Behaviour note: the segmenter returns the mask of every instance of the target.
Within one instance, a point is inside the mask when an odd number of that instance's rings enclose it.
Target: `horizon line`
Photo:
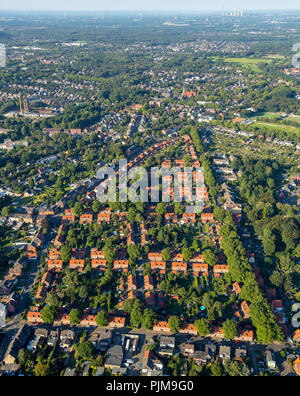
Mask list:
[[[286,8],[288,9],[280,8],[267,8],[263,9],[249,8],[235,8],[219,9],[209,10],[201,9],[203,10],[193,9],[186,9],[188,10],[178,9],[173,10],[169,9],[160,10],[154,9],[153,10],[147,9],[39,9],[35,8],[21,9],[1,9],[0,7],[0,12],[6,11],[7,12],[22,12],[26,11],[26,12],[30,11],[39,12],[185,12],[183,13],[190,12],[215,12],[238,11],[251,11],[255,12],[274,11],[300,11],[300,7],[298,8]]]

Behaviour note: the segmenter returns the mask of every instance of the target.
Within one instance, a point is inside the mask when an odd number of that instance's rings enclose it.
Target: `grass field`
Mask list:
[[[255,126],[259,128],[267,128],[267,129],[280,131],[281,130],[287,132],[287,133],[300,134],[300,127],[298,128],[293,126],[275,123],[271,123],[260,121],[258,121],[254,123],[251,125]]]
[[[236,63],[240,65],[242,67],[254,72],[259,72],[260,70],[258,66],[259,64],[264,63],[262,64],[267,64],[271,63],[271,59],[269,58],[229,58],[223,57],[225,58],[219,57],[212,57],[211,59],[214,61],[221,60],[227,63]]]

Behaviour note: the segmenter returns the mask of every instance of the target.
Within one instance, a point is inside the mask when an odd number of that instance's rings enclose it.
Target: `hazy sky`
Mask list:
[[[300,9],[299,0],[208,0],[129,0],[53,0],[49,1],[33,0],[2,0],[0,6],[0,10],[14,10],[18,9],[23,10],[27,9],[42,10],[129,10],[180,10],[187,11],[192,10],[199,11],[214,10],[237,9],[250,9],[254,10],[271,9]]]

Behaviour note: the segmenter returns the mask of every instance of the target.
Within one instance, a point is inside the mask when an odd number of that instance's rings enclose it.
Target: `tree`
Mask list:
[[[53,307],[49,306],[45,306],[42,310],[41,313],[41,317],[44,322],[48,324],[53,324],[55,317],[56,313],[56,309]]]
[[[162,252],[162,257],[163,261],[167,262],[170,261],[171,257],[171,252],[169,248],[165,248]]]
[[[79,325],[80,323],[80,311],[77,309],[72,309],[70,312],[69,319],[70,317],[70,323],[73,325]]]
[[[98,214],[101,208],[101,205],[99,201],[97,200],[95,200],[92,205],[92,209],[95,214]]]
[[[226,210],[218,206],[217,205],[214,209],[214,216],[216,220],[220,223],[224,223],[223,222],[226,217]]]
[[[7,217],[9,217],[10,213],[10,207],[3,207],[2,210],[2,216]]]
[[[269,279],[272,284],[276,287],[281,287],[283,283],[284,279],[284,275],[278,271],[274,271],[272,275],[271,275]]]
[[[137,213],[135,209],[132,207],[130,207],[127,213],[127,218],[130,223],[133,223],[135,221]]]
[[[275,243],[276,239],[275,235],[273,235],[271,230],[267,228],[265,228],[263,234],[262,242],[264,247],[264,251],[266,255],[272,255],[275,253],[276,249],[276,245]]]
[[[142,325],[145,329],[150,330],[152,330],[157,320],[157,319],[156,315],[154,311],[150,309],[146,309],[143,314],[143,318]]]
[[[18,361],[21,366],[25,367],[30,360],[31,356],[28,350],[26,349],[21,349],[18,353]]]
[[[136,260],[138,259],[141,253],[139,247],[136,245],[130,244],[127,248],[127,250],[128,254],[131,259]]]
[[[160,215],[164,215],[167,211],[167,209],[165,203],[161,202],[159,203],[158,204],[156,209],[158,214]]]
[[[34,369],[34,372],[35,376],[40,377],[44,377],[49,375],[50,371],[49,366],[47,362],[43,362],[41,359],[36,365]]]
[[[51,307],[57,308],[60,304],[60,302],[58,296],[53,292],[49,292],[48,294],[47,292],[46,301],[45,299],[46,304],[50,306]]]
[[[237,328],[235,322],[232,320],[226,320],[228,321],[224,322],[222,328],[226,339],[231,340],[232,340],[238,335],[237,332]]]
[[[191,249],[185,247],[185,248],[182,249],[182,254],[185,261],[190,261],[190,260],[192,257],[193,253]]]
[[[76,215],[74,216],[80,217],[78,216],[82,215],[83,211],[83,206],[81,202],[76,202],[74,206],[73,213]]]
[[[175,316],[172,316],[169,318],[168,325],[170,329],[173,333],[178,333],[180,329],[180,321],[179,317]]]
[[[218,377],[222,376],[223,371],[219,360],[218,358],[214,363],[211,368],[211,372],[212,376]]]
[[[89,342],[83,342],[78,345],[77,352],[79,356],[80,357],[84,359],[91,359],[93,356],[93,350],[94,350],[93,346],[94,345]]]
[[[211,266],[215,266],[217,264],[218,260],[218,258],[216,254],[211,250],[206,250],[204,253],[204,259],[207,264]]]
[[[68,263],[70,260],[72,251],[71,247],[67,245],[63,245],[61,249],[61,257],[64,263]]]
[[[96,320],[97,326],[102,327],[103,327],[107,326],[108,322],[108,314],[104,311],[99,311],[96,316]]]
[[[179,215],[177,216],[182,216],[184,212],[184,208],[182,204],[179,202],[175,202],[174,205],[174,210],[175,214]]]
[[[81,285],[78,291],[78,295],[82,300],[86,300],[88,296],[88,290],[86,285],[82,285],[82,287]]]
[[[199,335],[204,337],[205,336],[209,335],[211,330],[210,327],[210,325],[207,319],[203,318],[202,318],[199,320],[195,321],[195,324],[194,324]]]
[[[140,300],[136,299],[134,302],[133,307],[131,311],[130,317],[130,321],[132,326],[138,328],[141,324],[143,320],[143,313],[142,306]]]

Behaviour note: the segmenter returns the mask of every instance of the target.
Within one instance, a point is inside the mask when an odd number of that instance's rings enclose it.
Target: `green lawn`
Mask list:
[[[236,63],[245,68],[249,69],[250,71],[259,72],[260,70],[258,66],[258,65],[262,63],[267,64],[271,63],[271,59],[265,58],[229,58],[223,57],[225,58],[219,57],[212,57],[210,58],[214,61],[221,60],[227,63]]]
[[[252,125],[259,128],[266,128],[272,130],[281,131],[281,130],[289,133],[298,134],[300,133],[300,127],[298,128],[293,126],[282,124],[276,123],[272,123],[260,121],[258,121],[252,124]]]

